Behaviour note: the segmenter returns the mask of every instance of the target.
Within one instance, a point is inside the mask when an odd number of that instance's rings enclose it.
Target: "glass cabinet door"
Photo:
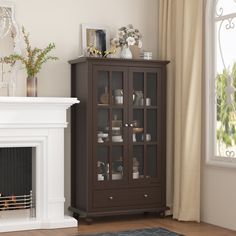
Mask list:
[[[127,123],[127,105],[125,105],[125,100],[127,100],[127,80],[125,80],[127,73],[123,68],[114,69],[114,67],[97,67],[93,70],[95,82],[93,81],[94,88],[93,91],[94,102],[93,106],[94,120],[94,126],[93,130],[95,131],[94,136],[95,150],[97,150],[93,158],[97,169],[94,179],[96,183],[103,183],[107,184],[127,180],[128,176],[127,171],[128,171],[127,164],[127,127],[123,124]]]
[[[132,135],[131,139],[132,141],[131,149],[132,157],[132,172],[131,179],[135,181],[143,179],[144,180],[156,180],[159,178],[160,170],[159,172],[160,166],[160,153],[158,133],[159,126],[160,120],[158,117],[158,113],[160,106],[160,88],[158,78],[158,71],[150,69],[139,70],[132,70],[130,73],[131,80],[129,85],[132,89],[129,100],[131,104],[130,115],[131,119]]]

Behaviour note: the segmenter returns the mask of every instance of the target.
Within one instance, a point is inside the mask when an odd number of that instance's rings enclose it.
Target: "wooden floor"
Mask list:
[[[236,231],[232,231],[221,228],[207,224],[203,223],[188,223],[175,221],[170,218],[161,219],[154,216],[137,216],[132,216],[130,217],[124,216],[116,218],[104,218],[96,219],[92,225],[87,225],[82,219],[78,228],[59,229],[53,230],[44,230],[26,231],[6,233],[0,233],[0,236],[77,236],[83,234],[95,233],[100,232],[108,232],[126,230],[142,228],[153,227],[163,227],[170,230],[183,234],[187,236],[236,236]]]

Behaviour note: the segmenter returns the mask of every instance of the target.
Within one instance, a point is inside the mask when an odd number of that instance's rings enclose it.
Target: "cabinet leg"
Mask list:
[[[86,217],[85,220],[85,222],[89,225],[91,225],[93,223],[93,219],[91,218]]]
[[[161,218],[165,218],[165,211],[162,211],[158,213],[158,216]]]

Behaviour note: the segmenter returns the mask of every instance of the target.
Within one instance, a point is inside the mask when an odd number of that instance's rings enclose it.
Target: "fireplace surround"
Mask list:
[[[78,223],[74,218],[64,215],[64,204],[65,200],[64,195],[64,130],[67,126],[66,115],[66,111],[72,104],[80,102],[75,98],[47,98],[39,97],[35,98],[23,97],[0,97],[0,148],[31,147],[34,149],[35,170],[35,212],[34,217],[29,217],[18,210],[13,213],[9,212],[0,211],[0,232],[36,229],[43,229],[69,227],[75,227]]]

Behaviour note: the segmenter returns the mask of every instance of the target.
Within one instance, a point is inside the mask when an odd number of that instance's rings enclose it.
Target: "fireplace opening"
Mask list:
[[[33,208],[33,175],[33,147],[5,147],[0,149],[0,211],[18,210],[29,209]]]

